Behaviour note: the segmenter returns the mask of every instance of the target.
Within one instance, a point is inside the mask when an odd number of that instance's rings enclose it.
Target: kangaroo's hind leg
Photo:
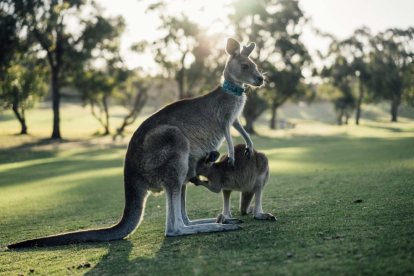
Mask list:
[[[230,207],[230,202],[231,190],[224,190],[222,191],[223,195],[223,210],[222,214],[219,214],[216,220],[216,222],[224,224],[234,224],[243,223],[243,221],[239,219],[235,218],[232,218]]]
[[[239,230],[244,229],[237,225],[225,225],[217,223],[211,223],[192,225],[185,225],[182,218],[181,205],[181,185],[183,185],[183,182],[180,183],[178,179],[169,178],[165,184],[164,192],[165,192],[167,203],[167,215],[166,236],[177,236],[200,233],[213,232],[219,232],[235,230]]]
[[[153,130],[148,136],[144,142],[144,151],[152,153],[143,161],[146,173],[152,181],[159,184],[165,192],[167,204],[166,236],[176,236],[206,232],[217,232],[243,229],[239,226],[235,225],[224,225],[216,223],[202,224],[188,226],[184,223],[183,214],[187,219],[185,211],[181,211],[182,203],[185,207],[185,188],[183,189],[188,173],[189,166],[188,162],[190,153],[190,145],[188,140],[178,128],[167,126],[162,126]]]
[[[250,205],[252,201],[254,194],[253,192],[241,192],[240,197],[239,210],[241,214],[241,215],[245,215],[249,213],[250,213],[251,210]]]
[[[202,219],[191,221],[189,219],[186,210],[186,195],[187,185],[183,185],[181,189],[181,212],[183,221],[185,225],[193,225],[210,223],[214,223],[216,222],[216,218]]]
[[[255,204],[253,213],[255,219],[262,220],[276,221],[276,219],[272,214],[268,213],[264,213],[262,209],[261,198],[262,200],[262,193],[265,185],[266,185],[268,178],[268,173],[267,171],[267,176],[259,177],[255,186]]]

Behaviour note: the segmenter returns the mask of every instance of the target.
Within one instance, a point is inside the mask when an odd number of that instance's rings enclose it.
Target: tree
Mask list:
[[[116,88],[126,81],[130,72],[122,67],[120,68],[115,65],[119,63],[112,61],[109,61],[105,71],[91,68],[91,69],[84,71],[80,71],[73,83],[80,93],[84,103],[90,105],[91,109],[91,113],[105,129],[103,135],[110,135],[109,109],[109,100],[113,95]],[[100,111],[98,115],[96,112],[94,107],[98,107]]]
[[[405,72],[404,77],[404,89],[403,93],[402,98],[407,104],[413,107],[414,107],[414,63],[411,63]]]
[[[266,86],[268,100],[272,111],[271,114],[270,128],[275,129],[277,109],[288,100],[301,97],[307,94],[303,80],[302,70],[311,63],[311,59],[304,44],[300,40],[303,26],[306,24],[307,20],[299,6],[298,1],[292,0],[275,1],[271,0],[257,1],[239,0],[235,2],[235,13],[230,17],[236,28],[236,32],[241,39],[246,38],[257,43],[257,63],[267,74],[267,80],[270,86]],[[255,103],[252,101],[246,105]]]
[[[351,37],[340,42],[336,46],[337,51],[340,51],[342,55],[347,57],[350,61],[350,66],[352,70],[354,75],[358,78],[358,97],[355,104],[356,112],[355,118],[356,122],[356,125],[359,125],[359,121],[361,112],[361,105],[364,98],[365,90],[367,90],[371,79],[371,75],[368,68],[369,58],[369,42],[371,38],[370,28],[364,27],[363,28],[357,29]],[[353,104],[351,99],[353,98],[349,97],[346,105]]]
[[[0,1],[0,42],[0,80],[0,101],[7,107],[12,109],[21,126],[21,130],[20,134],[27,134],[27,127],[25,115],[25,111],[33,106],[38,99],[43,96],[46,91],[46,86],[44,82],[47,73],[44,64],[41,60],[37,60],[36,56],[38,52],[32,49],[33,42],[30,39],[24,40],[19,36],[22,28],[22,23],[11,14],[11,8],[7,1]]]
[[[107,135],[110,133],[109,128],[109,118],[108,99],[113,90],[114,86],[113,80],[107,78],[107,76],[104,72],[92,69],[81,73],[83,74],[78,76],[74,82],[75,87],[78,89],[81,95],[82,99],[86,105],[90,105],[91,113],[105,129],[103,135]],[[96,113],[95,108],[97,106],[99,110],[99,114]]]
[[[60,128],[60,117],[59,110],[61,94],[60,89],[63,85],[68,85],[70,77],[83,66],[83,63],[93,57],[92,52],[98,46],[110,45],[115,29],[120,25],[124,24],[122,17],[114,18],[104,18],[99,7],[93,0],[89,6],[86,1],[78,0],[68,0],[64,1],[54,0],[20,0],[16,1],[6,0],[1,0],[8,6],[12,16],[21,22],[25,27],[26,39],[33,37],[45,52],[50,68],[51,73],[53,117],[53,126],[52,139],[61,139]],[[90,9],[89,16],[85,16],[81,9],[86,6]],[[66,23],[70,21],[79,28],[74,28],[68,29]]]
[[[169,1],[160,1],[148,7],[148,12],[155,12],[163,22],[159,29],[166,31],[166,35],[158,40],[151,43],[144,41],[136,45],[136,49],[148,47],[153,51],[155,57],[155,61],[161,66],[163,75],[175,79],[178,86],[178,97],[181,99],[196,96],[207,90],[212,90],[212,85],[217,84],[224,68],[225,58],[224,51],[215,46],[225,39],[220,34],[212,35],[207,34],[207,29],[200,27],[197,23],[190,21],[187,15],[183,14],[171,14],[167,8]]]
[[[336,57],[333,63],[330,67],[324,67],[321,72],[321,78],[328,78],[332,85],[337,88],[337,93],[331,94],[331,101],[333,102],[334,106],[337,116],[337,121],[338,125],[342,125],[343,121],[342,119],[345,115],[345,124],[347,124],[351,111],[355,109],[355,98],[353,94],[354,80],[354,73],[353,68],[346,58],[339,52],[335,52]]]
[[[398,108],[404,98],[403,94],[410,91],[406,77],[410,75],[414,56],[413,42],[414,34],[414,28],[408,28],[407,30],[397,29],[389,29],[384,32],[378,34],[371,39],[371,43],[372,51],[370,55],[370,62],[369,66],[372,76],[369,86],[375,93],[375,97],[391,101],[391,122],[397,122]]]
[[[46,76],[46,70],[43,64],[39,63],[31,55],[20,53],[16,53],[14,56],[15,58],[9,65],[5,72],[4,76],[0,81],[0,99],[8,106],[12,109],[21,126],[21,130],[20,134],[27,134],[27,127],[25,115],[26,110],[33,107],[37,100],[43,96],[46,92],[46,85],[44,81]]]
[[[21,27],[18,21],[10,13],[9,6],[1,0],[0,2],[0,56],[0,78],[2,78],[8,67],[15,53],[20,47],[20,39],[18,35]]]
[[[246,125],[244,127],[247,132],[251,134],[255,133],[253,122],[268,108],[268,103],[267,99],[263,96],[259,95],[264,93],[260,88],[259,90],[253,91],[249,91],[247,94],[247,98],[245,106],[243,110],[243,117],[244,115],[246,121]]]
[[[128,110],[128,112],[123,121],[120,127],[117,128],[117,132],[113,138],[115,140],[117,136],[123,137],[123,133],[126,127],[134,123],[138,117],[146,103],[149,97],[149,91],[152,86],[155,78],[148,77],[140,77],[138,73],[136,73],[129,78],[124,86],[120,88],[117,94],[117,98],[121,105]]]

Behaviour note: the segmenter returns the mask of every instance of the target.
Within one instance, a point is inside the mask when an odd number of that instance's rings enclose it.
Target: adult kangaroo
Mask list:
[[[125,205],[123,215],[119,222],[111,227],[66,233],[58,235],[29,240],[7,246],[10,248],[60,245],[84,242],[117,240],[124,238],[133,232],[142,220],[146,201],[149,192],[158,193],[164,190],[167,203],[166,236],[176,236],[206,232],[213,232],[243,229],[239,226],[214,223],[216,219],[209,219],[190,221],[187,215],[185,206],[186,194],[186,185],[189,179],[196,176],[196,166],[198,161],[208,153],[217,149],[221,145],[225,137],[228,146],[229,166],[234,166],[234,150],[229,128],[233,125],[246,141],[245,155],[248,159],[253,151],[253,144],[238,118],[245,104],[244,85],[259,86],[263,84],[264,77],[259,73],[255,64],[248,58],[255,47],[254,42],[241,50],[239,42],[233,39],[228,38],[225,52],[229,55],[224,72],[224,83],[206,95],[178,101],[166,106],[146,119],[134,133],[128,147],[124,164],[124,175]]]

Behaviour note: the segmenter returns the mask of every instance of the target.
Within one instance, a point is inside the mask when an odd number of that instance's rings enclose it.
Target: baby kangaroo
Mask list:
[[[276,218],[271,214],[267,213],[263,213],[261,202],[262,192],[269,179],[269,171],[268,160],[265,154],[258,152],[253,148],[253,155],[248,159],[244,157],[245,145],[239,144],[234,147],[235,161],[235,168],[228,167],[228,154],[223,155],[218,162],[214,163],[221,154],[216,151],[210,152],[206,157],[199,160],[196,169],[197,175],[201,175],[206,177],[209,181],[203,181],[196,177],[189,180],[196,185],[200,185],[204,186],[213,192],[218,193],[223,189],[223,206],[224,224],[227,220],[232,224],[230,206],[230,196],[232,191],[241,191],[239,208],[241,215],[245,215],[253,210],[254,219],[276,221]],[[255,196],[255,206],[250,206],[253,196]],[[223,217],[219,215],[218,221]]]

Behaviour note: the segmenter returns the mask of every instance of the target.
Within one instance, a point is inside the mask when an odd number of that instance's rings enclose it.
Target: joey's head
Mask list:
[[[207,176],[210,169],[216,160],[217,161],[220,155],[221,154],[217,151],[213,151],[209,153],[205,156],[206,157],[200,159],[197,164],[196,170],[196,174],[199,175]]]
[[[228,55],[229,55],[224,72],[224,78],[229,82],[234,84],[238,86],[243,86],[243,84],[247,84],[251,86],[259,86],[263,85],[264,80],[264,76],[258,71],[256,65],[249,57],[255,47],[255,43],[250,43],[247,47],[243,45],[243,49],[240,49],[240,43],[232,38],[227,39],[226,51]]]

